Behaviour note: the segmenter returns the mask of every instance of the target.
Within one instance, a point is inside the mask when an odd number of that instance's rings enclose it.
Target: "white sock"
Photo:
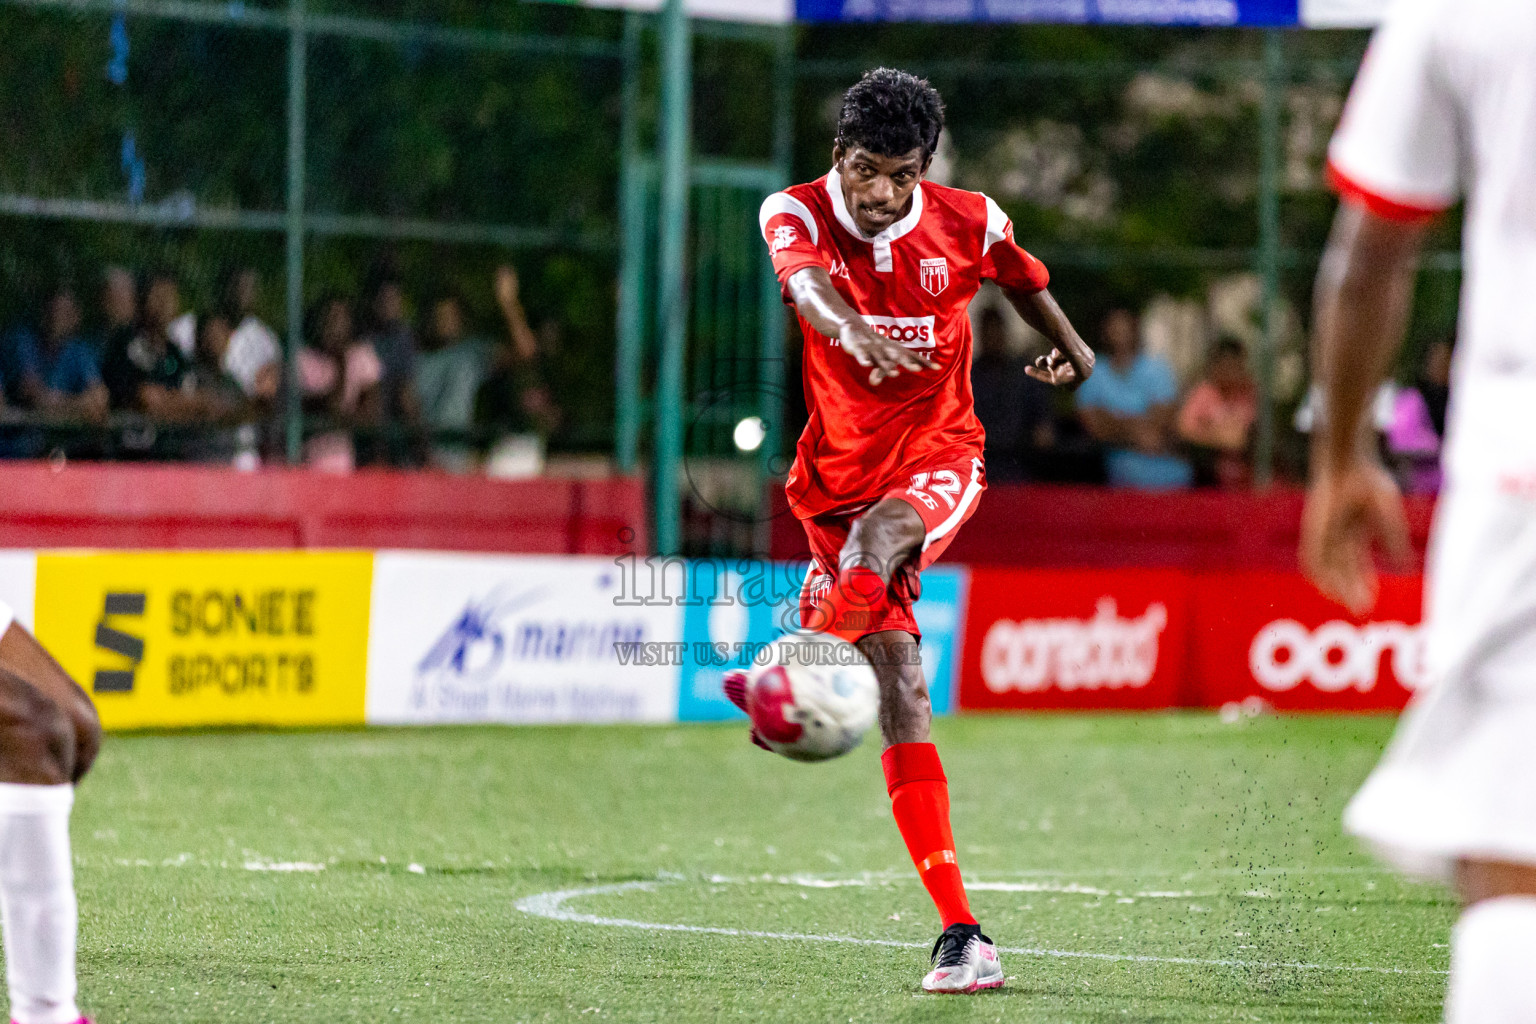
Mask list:
[[[73,887],[69,827],[74,790],[72,785],[27,785],[0,782],[0,916],[12,1018],[19,1024],[67,1024],[81,1017],[76,1004],[76,974],[77,905]]]
[[[1478,902],[1462,914],[1453,932],[1451,973],[1446,1003],[1445,1024],[1528,1024],[1536,1019],[1536,937],[1536,896],[1502,896]]]

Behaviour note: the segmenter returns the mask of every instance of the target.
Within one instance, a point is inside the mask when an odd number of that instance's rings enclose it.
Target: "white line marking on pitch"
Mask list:
[[[968,891],[983,891],[1148,898],[1175,899],[1221,895],[1215,892],[1175,891],[1152,890],[1128,892],[1098,888],[1073,882],[990,882],[967,879],[965,885]],[[821,889],[897,884],[917,880],[909,877],[881,874],[855,878],[827,878],[805,875],[767,875],[742,877],[713,874],[702,877],[703,881],[713,884],[771,884]],[[1268,898],[1266,894],[1250,891],[1244,895]],[[687,881],[684,877],[664,877],[665,881]]]
[[[675,923],[649,922],[587,914],[568,909],[564,905],[574,899],[636,891],[654,892],[663,882],[633,881],[613,884],[540,893],[519,899],[514,906],[519,912],[549,920],[661,932],[675,932],[807,942],[818,942],[909,949],[928,949],[930,944],[829,934],[793,933]],[[1366,973],[1444,975],[1449,972],[1398,968],[1320,964],[1301,962],[1270,962],[1085,952],[1042,948],[998,946],[1000,952],[1036,957],[1179,965],[1272,969],[1283,968],[1302,970]]]

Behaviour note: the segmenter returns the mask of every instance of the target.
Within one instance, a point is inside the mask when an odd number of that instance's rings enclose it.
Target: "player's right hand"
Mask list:
[[[1319,468],[1309,489],[1301,525],[1300,560],[1303,573],[1323,593],[1361,616],[1373,608],[1379,591],[1372,548],[1379,543],[1393,569],[1405,570],[1411,566],[1413,554],[1402,498],[1394,480],[1380,464],[1362,457],[1344,468]]]
[[[856,359],[861,366],[872,368],[868,382],[875,387],[885,379],[896,376],[904,369],[916,372],[926,369],[939,369],[938,365],[925,355],[905,347],[898,342],[877,333],[862,323],[849,323],[839,331],[839,342],[842,348]]]

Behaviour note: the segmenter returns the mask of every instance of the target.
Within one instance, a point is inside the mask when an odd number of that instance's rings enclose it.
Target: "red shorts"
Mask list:
[[[931,468],[912,475],[907,485],[890,489],[882,498],[895,498],[909,503],[922,519],[926,533],[922,548],[893,574],[889,591],[890,600],[886,612],[871,623],[867,633],[898,629],[921,637],[912,610],[921,593],[920,572],[943,554],[962,524],[972,515],[986,486],[983,462],[978,456],[961,461],[940,461]],[[830,513],[802,521],[811,549],[812,561],[801,592],[800,605],[802,625],[831,586],[838,570],[840,554],[852,527],[852,523],[873,505],[841,512]]]

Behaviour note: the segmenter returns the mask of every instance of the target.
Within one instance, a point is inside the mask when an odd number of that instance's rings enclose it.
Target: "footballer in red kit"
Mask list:
[[[923,569],[938,557],[976,507],[985,487],[982,426],[976,416],[970,380],[972,339],[967,309],[983,281],[994,280],[1021,316],[1053,346],[1026,371],[1046,383],[1075,388],[1092,372],[1093,356],[1047,290],[1048,270],[1015,242],[1011,221],[990,197],[923,181],[943,128],[943,101],[927,81],[884,67],[867,73],[843,98],[830,172],[822,178],[769,196],[761,207],[760,226],[787,303],[796,309],[804,338],[803,375],[809,418],[785,486],[791,507],[806,529],[813,561],[801,597],[802,626],[853,641],[869,657],[879,681],[883,765],[897,825],[944,927],[921,987],[929,992],[970,993],[1004,984],[997,951],[970,911],[951,836],[947,779],[929,734],[931,707],[917,652],[921,634],[912,615]],[[742,682],[728,676],[727,695],[744,705]]]

